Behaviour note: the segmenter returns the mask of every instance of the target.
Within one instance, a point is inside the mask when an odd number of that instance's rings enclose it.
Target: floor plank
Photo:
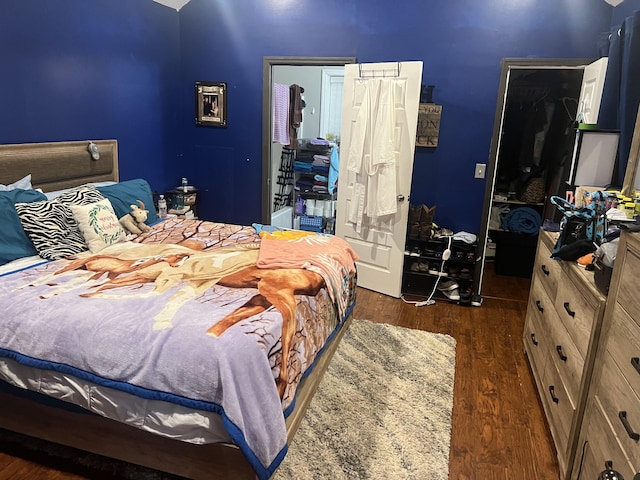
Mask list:
[[[522,346],[522,336],[530,279],[496,275],[489,264],[485,274],[484,301],[481,307],[464,306],[442,301],[430,306],[417,307],[396,299],[360,288],[354,317],[384,323],[451,335],[457,340],[452,434],[450,456],[450,480],[498,480],[559,479],[559,469],[552,440]],[[76,480],[87,477],[62,470],[64,466],[40,465],[31,459],[5,453],[0,445],[0,480]]]

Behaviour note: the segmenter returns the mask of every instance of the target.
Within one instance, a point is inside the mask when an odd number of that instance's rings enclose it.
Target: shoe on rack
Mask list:
[[[421,256],[421,252],[419,247],[414,247],[411,249],[410,256],[418,257]]]
[[[458,277],[458,278],[462,280],[472,280],[473,276],[471,270],[466,268],[464,268],[460,270]]]
[[[420,271],[419,266],[420,266],[420,262],[415,261],[411,263],[410,267],[410,271],[416,272]]]
[[[480,307],[481,305],[483,300],[481,296],[477,294],[471,296],[471,305],[473,306]]]
[[[418,270],[421,272],[428,272],[430,268],[429,264],[426,262],[422,262],[422,260],[419,264]]]
[[[476,257],[475,252],[467,252],[466,257],[467,262],[474,263],[475,263],[476,259]]]
[[[469,305],[471,302],[471,293],[465,292],[461,292],[460,295],[460,304]]]
[[[428,273],[434,275],[439,275],[441,266],[441,262],[432,262],[430,263],[429,264]]]
[[[441,291],[441,293],[445,295],[449,300],[456,301],[460,301],[461,297],[460,296],[459,290],[457,288],[453,288],[455,289]]]
[[[439,282],[437,289],[442,292],[454,290],[457,290],[459,287],[458,283],[453,280],[443,280]]]

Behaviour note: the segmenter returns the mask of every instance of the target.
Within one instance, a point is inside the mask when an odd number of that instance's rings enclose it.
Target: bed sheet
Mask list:
[[[166,402],[190,409],[219,414],[230,438],[240,447],[260,478],[268,478],[287,452],[284,413],[292,408],[298,383],[348,314],[355,298],[355,269],[350,266],[343,271],[353,270],[341,284],[340,298],[350,298],[346,309],[338,307],[319,275],[308,269],[256,269],[261,240],[254,228],[193,220],[170,219],[154,226],[151,231],[130,242],[116,244],[95,255],[88,254],[39,265],[0,277],[0,306],[6,313],[0,331],[0,356],[25,366],[72,377],[147,400]],[[279,275],[279,281],[301,278],[305,286],[273,284],[270,275]],[[288,362],[282,366],[282,339],[287,339]],[[288,287],[296,306],[291,312],[289,299],[281,299]],[[37,391],[43,383],[35,382],[23,386]],[[281,334],[287,325],[293,325],[288,336]]]

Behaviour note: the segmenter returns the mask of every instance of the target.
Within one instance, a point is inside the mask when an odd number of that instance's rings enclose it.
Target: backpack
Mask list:
[[[590,202],[584,207],[579,207],[558,196],[553,196],[550,200],[563,215],[560,224],[560,233],[552,252],[552,258],[570,259],[563,254],[572,243],[579,242],[590,247],[594,251],[602,242],[607,232],[607,219],[605,209],[606,194],[601,191],[595,191],[590,194]]]

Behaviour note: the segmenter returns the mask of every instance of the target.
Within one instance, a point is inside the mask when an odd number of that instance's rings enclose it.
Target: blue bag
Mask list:
[[[562,250],[574,243],[580,241],[586,244],[590,242],[593,244],[593,252],[599,246],[607,232],[607,221],[605,207],[606,194],[601,191],[596,191],[590,194],[590,200],[586,207],[579,207],[558,196],[551,196],[550,201],[563,213],[563,217],[560,222],[560,233],[551,255],[554,258],[563,258]]]

